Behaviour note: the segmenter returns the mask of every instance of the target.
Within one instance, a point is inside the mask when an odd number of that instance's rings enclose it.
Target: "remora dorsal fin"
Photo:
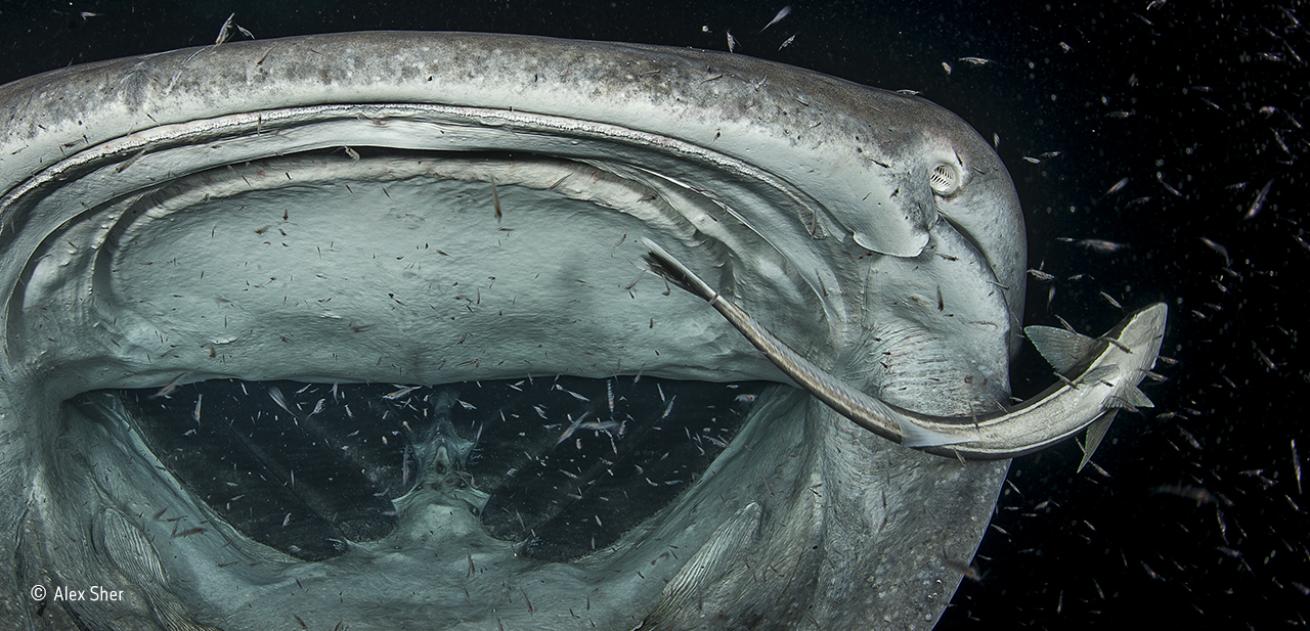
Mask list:
[[[1098,342],[1093,338],[1059,328],[1037,325],[1024,328],[1026,334],[1041,355],[1056,371],[1063,373],[1068,371],[1089,355]]]
[[[1080,473],[1089,461],[1107,433],[1109,428],[1118,412],[1118,409],[1112,409],[1089,425],[1086,432],[1085,443],[1083,447],[1084,453],[1076,471]]]

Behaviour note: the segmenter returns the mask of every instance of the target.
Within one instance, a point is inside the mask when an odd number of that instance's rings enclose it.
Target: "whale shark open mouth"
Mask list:
[[[1164,308],[1147,308],[1101,339],[1038,331],[1063,384],[1016,408],[1008,407],[1008,363],[1019,338],[1024,258],[1022,219],[1005,167],[965,123],[929,103],[755,60],[655,47],[462,34],[367,33],[245,43],[67,69],[0,88],[0,107],[12,113],[0,146],[0,286],[4,299],[0,437],[0,530],[17,563],[0,587],[15,594],[36,583],[123,590],[119,602],[0,601],[0,613],[40,628],[258,629],[299,624],[311,628],[789,628],[805,621],[830,629],[919,624],[940,614],[986,524],[1005,466],[964,458],[1004,458],[1054,443],[1119,408],[1149,404],[1135,388],[1157,353]]]

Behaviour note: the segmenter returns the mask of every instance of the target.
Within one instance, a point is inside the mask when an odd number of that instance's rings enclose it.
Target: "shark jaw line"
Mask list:
[[[747,259],[741,248],[759,248],[736,234],[702,229],[704,223],[729,222],[759,235],[740,214],[712,219],[709,214],[730,210],[654,173],[624,168],[625,161],[690,160],[703,172],[726,169],[740,178],[774,188],[781,201],[776,212],[790,212],[813,201],[770,176],[736,160],[664,139],[603,125],[516,113],[436,106],[338,105],[244,114],[149,129],[87,149],[44,170],[0,198],[0,240],[16,256],[27,260],[4,295],[5,362],[18,371],[36,368],[41,362],[23,363],[24,357],[57,355],[59,349],[29,350],[32,338],[20,324],[45,291],[63,286],[76,302],[103,303],[113,295],[114,250],[124,239],[138,239],[148,221],[188,222],[185,210],[208,205],[211,216],[217,201],[276,193],[279,187],[320,186],[335,180],[343,182],[342,196],[355,195],[349,184],[375,179],[395,184],[427,178],[460,183],[464,195],[482,185],[492,198],[492,183],[557,196],[597,210],[617,210],[627,225],[613,232],[611,254],[618,256],[644,233],[680,240],[717,258]],[[768,246],[763,258],[773,266],[808,267],[814,276],[778,280],[766,270],[753,275],[791,299],[817,295],[826,275],[828,287],[836,284],[831,271],[813,265],[811,252],[792,262]],[[154,361],[139,361],[120,379],[92,383],[100,387],[155,387],[178,374]],[[722,369],[719,379],[777,378],[761,361],[740,371],[726,361],[671,377],[704,377]],[[281,231],[307,215],[298,209],[282,215],[272,212],[250,232]],[[616,364],[587,374],[596,376],[659,369],[660,360]],[[241,371],[242,376],[266,378],[296,376],[346,381],[346,374]],[[190,379],[235,376],[238,372],[209,370],[211,363],[181,368],[194,374]],[[540,239],[549,237],[522,236],[511,207],[503,236]],[[466,211],[492,217],[490,200],[482,207],[469,201]],[[827,315],[845,309],[833,299],[818,300]],[[68,287],[81,263],[88,278],[73,290]],[[229,343],[223,335],[196,342],[220,349]],[[604,151],[626,151],[612,164],[596,156]],[[533,371],[532,365],[492,372],[506,376]],[[643,285],[640,265],[631,264],[631,280]],[[79,208],[62,216],[41,208]],[[454,371],[447,380],[461,380],[472,371]],[[101,221],[99,230],[69,231]],[[703,362],[683,360],[678,364],[691,368]],[[408,161],[421,164],[404,168],[397,163]],[[323,156],[340,149],[334,161]],[[73,360],[95,363],[92,356]]]

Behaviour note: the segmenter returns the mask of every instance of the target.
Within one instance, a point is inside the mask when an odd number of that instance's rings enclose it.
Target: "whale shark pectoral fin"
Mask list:
[[[1097,343],[1096,339],[1074,332],[1059,328],[1037,325],[1025,327],[1024,332],[1042,356],[1057,372],[1066,373],[1091,354]]]
[[[1085,435],[1084,452],[1076,471],[1081,472],[1086,465],[1090,462],[1091,458],[1103,440],[1119,410],[1115,408],[1110,410],[1101,417],[1089,424]]]

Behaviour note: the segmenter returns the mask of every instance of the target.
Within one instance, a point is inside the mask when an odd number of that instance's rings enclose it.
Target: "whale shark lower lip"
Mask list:
[[[440,621],[451,627],[575,628],[582,612],[601,628],[685,628],[712,613],[729,626],[761,620],[849,629],[935,620],[961,576],[952,560],[970,555],[990,514],[1006,464],[961,462],[908,450],[870,434],[816,400],[696,297],[672,289],[645,268],[643,238],[660,244],[828,375],[924,417],[952,417],[993,407],[1008,395],[1008,365],[1023,299],[1024,237],[1018,200],[1000,159],[968,125],[935,104],[741,56],[636,45],[477,34],[377,32],[234,43],[69,68],[0,87],[0,109],[10,117],[0,136],[0,412],[0,514],[0,541],[17,541],[18,571],[0,574],[0,590],[52,577],[121,585],[133,595],[122,608],[58,610],[82,621],[109,615],[147,628],[258,629],[293,612],[313,627],[401,628]],[[510,545],[465,550],[424,548],[421,535],[459,517],[435,504],[409,502],[400,518],[409,543],[308,564],[260,544],[215,519],[155,461],[125,412],[109,404],[93,414],[67,402],[101,389],[173,387],[214,378],[261,382],[434,384],[558,374],[595,378],[632,375],[713,382],[770,380],[742,429],[693,487],[605,551],[563,564],[518,558]],[[959,166],[959,188],[943,198],[929,184],[941,164]],[[204,535],[177,537],[160,512],[207,524]],[[5,619],[31,620],[32,611],[0,598]],[[327,596],[307,607],[305,586]],[[72,533],[70,524],[92,524],[90,537]],[[761,566],[788,580],[759,579]]]

